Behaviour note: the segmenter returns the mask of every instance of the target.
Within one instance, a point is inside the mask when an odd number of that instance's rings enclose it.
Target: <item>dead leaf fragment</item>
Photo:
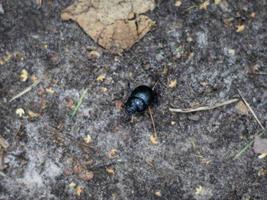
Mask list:
[[[207,10],[207,9],[209,5],[209,0],[207,0],[205,1],[199,5],[199,9],[202,9]]]
[[[241,114],[245,115],[249,115],[249,110],[247,106],[245,105],[243,101],[239,101],[236,105],[235,107],[237,111]]]
[[[87,136],[83,138],[84,142],[87,144],[91,143],[92,141],[92,139],[90,135],[87,135]]]
[[[263,168],[262,168],[258,171],[257,175],[258,173],[258,176],[266,176],[267,174],[267,169]]]
[[[155,23],[151,19],[146,16],[142,14],[150,10],[153,10],[155,6],[154,0],[149,0],[145,1],[141,0],[130,1],[112,0],[97,0],[93,1],[89,0],[80,0],[75,2],[64,10],[62,12],[60,17],[64,20],[75,20],[90,37],[101,46],[113,53],[121,53],[124,49],[128,49],[136,42],[142,38],[151,28]]]
[[[106,77],[106,75],[104,74],[102,74],[98,76],[96,80],[100,82],[104,81]]]
[[[169,83],[168,87],[172,88],[176,87],[177,83],[177,80],[175,78],[173,81],[172,79]]]
[[[161,197],[162,195],[160,190],[159,190],[155,192],[155,194],[157,197]]]
[[[38,113],[36,113],[30,110],[28,110],[28,114],[30,118],[36,118],[40,116],[40,114]]]
[[[243,23],[242,25],[238,25],[236,31],[237,32],[243,32],[245,29],[245,25]]]
[[[266,138],[262,138],[258,136],[255,136],[254,144],[253,148],[255,152],[255,153],[266,154],[267,152],[267,140]]]
[[[72,182],[68,185],[71,189],[74,189],[76,187],[76,183]]]
[[[109,158],[113,158],[117,156],[118,156],[118,150],[116,149],[112,149],[108,152],[108,156]]]
[[[25,69],[23,69],[20,73],[20,75],[19,76],[21,81],[24,82],[28,79],[29,75],[28,71]]]
[[[250,15],[251,18],[255,18],[256,17],[256,13],[254,12],[253,11]]]
[[[36,83],[34,82],[38,81],[38,79],[36,75],[31,75],[31,77],[30,78],[33,83]]]
[[[84,190],[84,188],[80,186],[77,186],[75,190],[75,194],[78,196],[82,195],[81,194]]]
[[[48,87],[47,89],[46,87],[46,92],[50,94],[54,94],[55,92],[52,87]]]
[[[176,7],[180,7],[182,3],[181,0],[176,0],[175,5]]]
[[[26,114],[25,113],[24,109],[20,108],[16,109],[16,114],[20,117],[21,117]]]
[[[92,50],[87,53],[87,57],[92,60],[93,60],[97,59],[101,56],[99,52],[94,50]]]
[[[150,140],[151,144],[156,145],[158,144],[158,138],[156,136],[152,135],[150,135]]]
[[[110,175],[114,175],[115,173],[115,172],[112,166],[106,168],[106,172]]]
[[[263,158],[267,157],[267,153],[263,153],[258,156],[259,159],[263,159]]]
[[[102,93],[105,93],[109,90],[105,87],[101,87],[100,90]]]

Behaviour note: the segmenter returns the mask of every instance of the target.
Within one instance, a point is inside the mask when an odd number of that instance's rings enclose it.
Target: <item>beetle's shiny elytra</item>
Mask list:
[[[153,90],[149,87],[144,85],[141,85],[134,89],[130,96],[125,104],[125,110],[127,114],[131,115],[137,112],[144,112],[148,107],[148,106],[152,104],[155,98],[155,94]]]

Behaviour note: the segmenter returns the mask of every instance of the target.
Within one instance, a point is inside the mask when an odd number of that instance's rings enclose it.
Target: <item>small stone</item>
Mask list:
[[[198,121],[199,120],[199,116],[195,114],[191,115],[189,115],[188,118],[189,119],[193,121]]]
[[[4,14],[5,13],[1,2],[0,4],[0,14]]]

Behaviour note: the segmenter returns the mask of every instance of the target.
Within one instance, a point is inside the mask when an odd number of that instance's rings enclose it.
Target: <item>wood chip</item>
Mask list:
[[[245,25],[243,23],[242,25],[238,25],[236,31],[236,32],[240,33],[238,32],[243,32],[245,29]]]

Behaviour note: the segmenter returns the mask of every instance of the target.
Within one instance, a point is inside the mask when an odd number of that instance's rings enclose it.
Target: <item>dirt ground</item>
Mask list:
[[[236,200],[267,199],[267,159],[259,159],[251,148],[236,160],[232,159],[242,148],[261,129],[251,114],[242,113],[234,104],[207,111],[185,114],[169,112],[169,107],[186,108],[198,105],[207,105],[239,97],[239,89],[265,127],[267,120],[267,61],[266,51],[267,5],[266,0],[250,1],[223,1],[217,6],[212,0],[207,9],[199,9],[200,1],[183,1],[179,7],[174,6],[175,1],[157,1],[157,7],[147,15],[156,22],[156,26],[129,50],[120,55],[112,55],[100,47],[74,23],[61,21],[60,11],[71,4],[71,0],[45,0],[40,8],[34,0],[0,0],[4,10],[0,15],[0,58],[5,62],[0,65],[0,134],[10,145],[5,149],[3,169],[0,174],[0,200],[45,199],[53,200],[60,199],[136,199],[140,200],[157,199],[186,199],[190,200],[223,199]],[[157,79],[158,105],[153,107],[153,114],[158,135],[158,145],[151,144],[150,139],[153,130],[148,113],[135,115],[131,123],[119,106],[120,101],[125,101],[133,88],[142,84],[153,85]],[[32,84],[34,78],[41,80],[39,84],[27,93],[11,102],[9,100]],[[89,89],[76,115],[71,117],[71,110],[81,97],[84,88]],[[31,78],[22,83],[19,75],[22,69],[27,70]],[[93,49],[100,53],[99,59],[90,59],[87,52]],[[26,113],[20,118],[16,113],[17,108],[22,108]],[[243,31],[237,32],[237,25],[246,25]],[[177,80],[176,87],[169,87],[171,80]],[[106,75],[104,81],[95,81],[102,74]],[[92,141],[87,144],[84,140],[88,134]],[[33,112],[36,116],[29,115],[29,111]]]

